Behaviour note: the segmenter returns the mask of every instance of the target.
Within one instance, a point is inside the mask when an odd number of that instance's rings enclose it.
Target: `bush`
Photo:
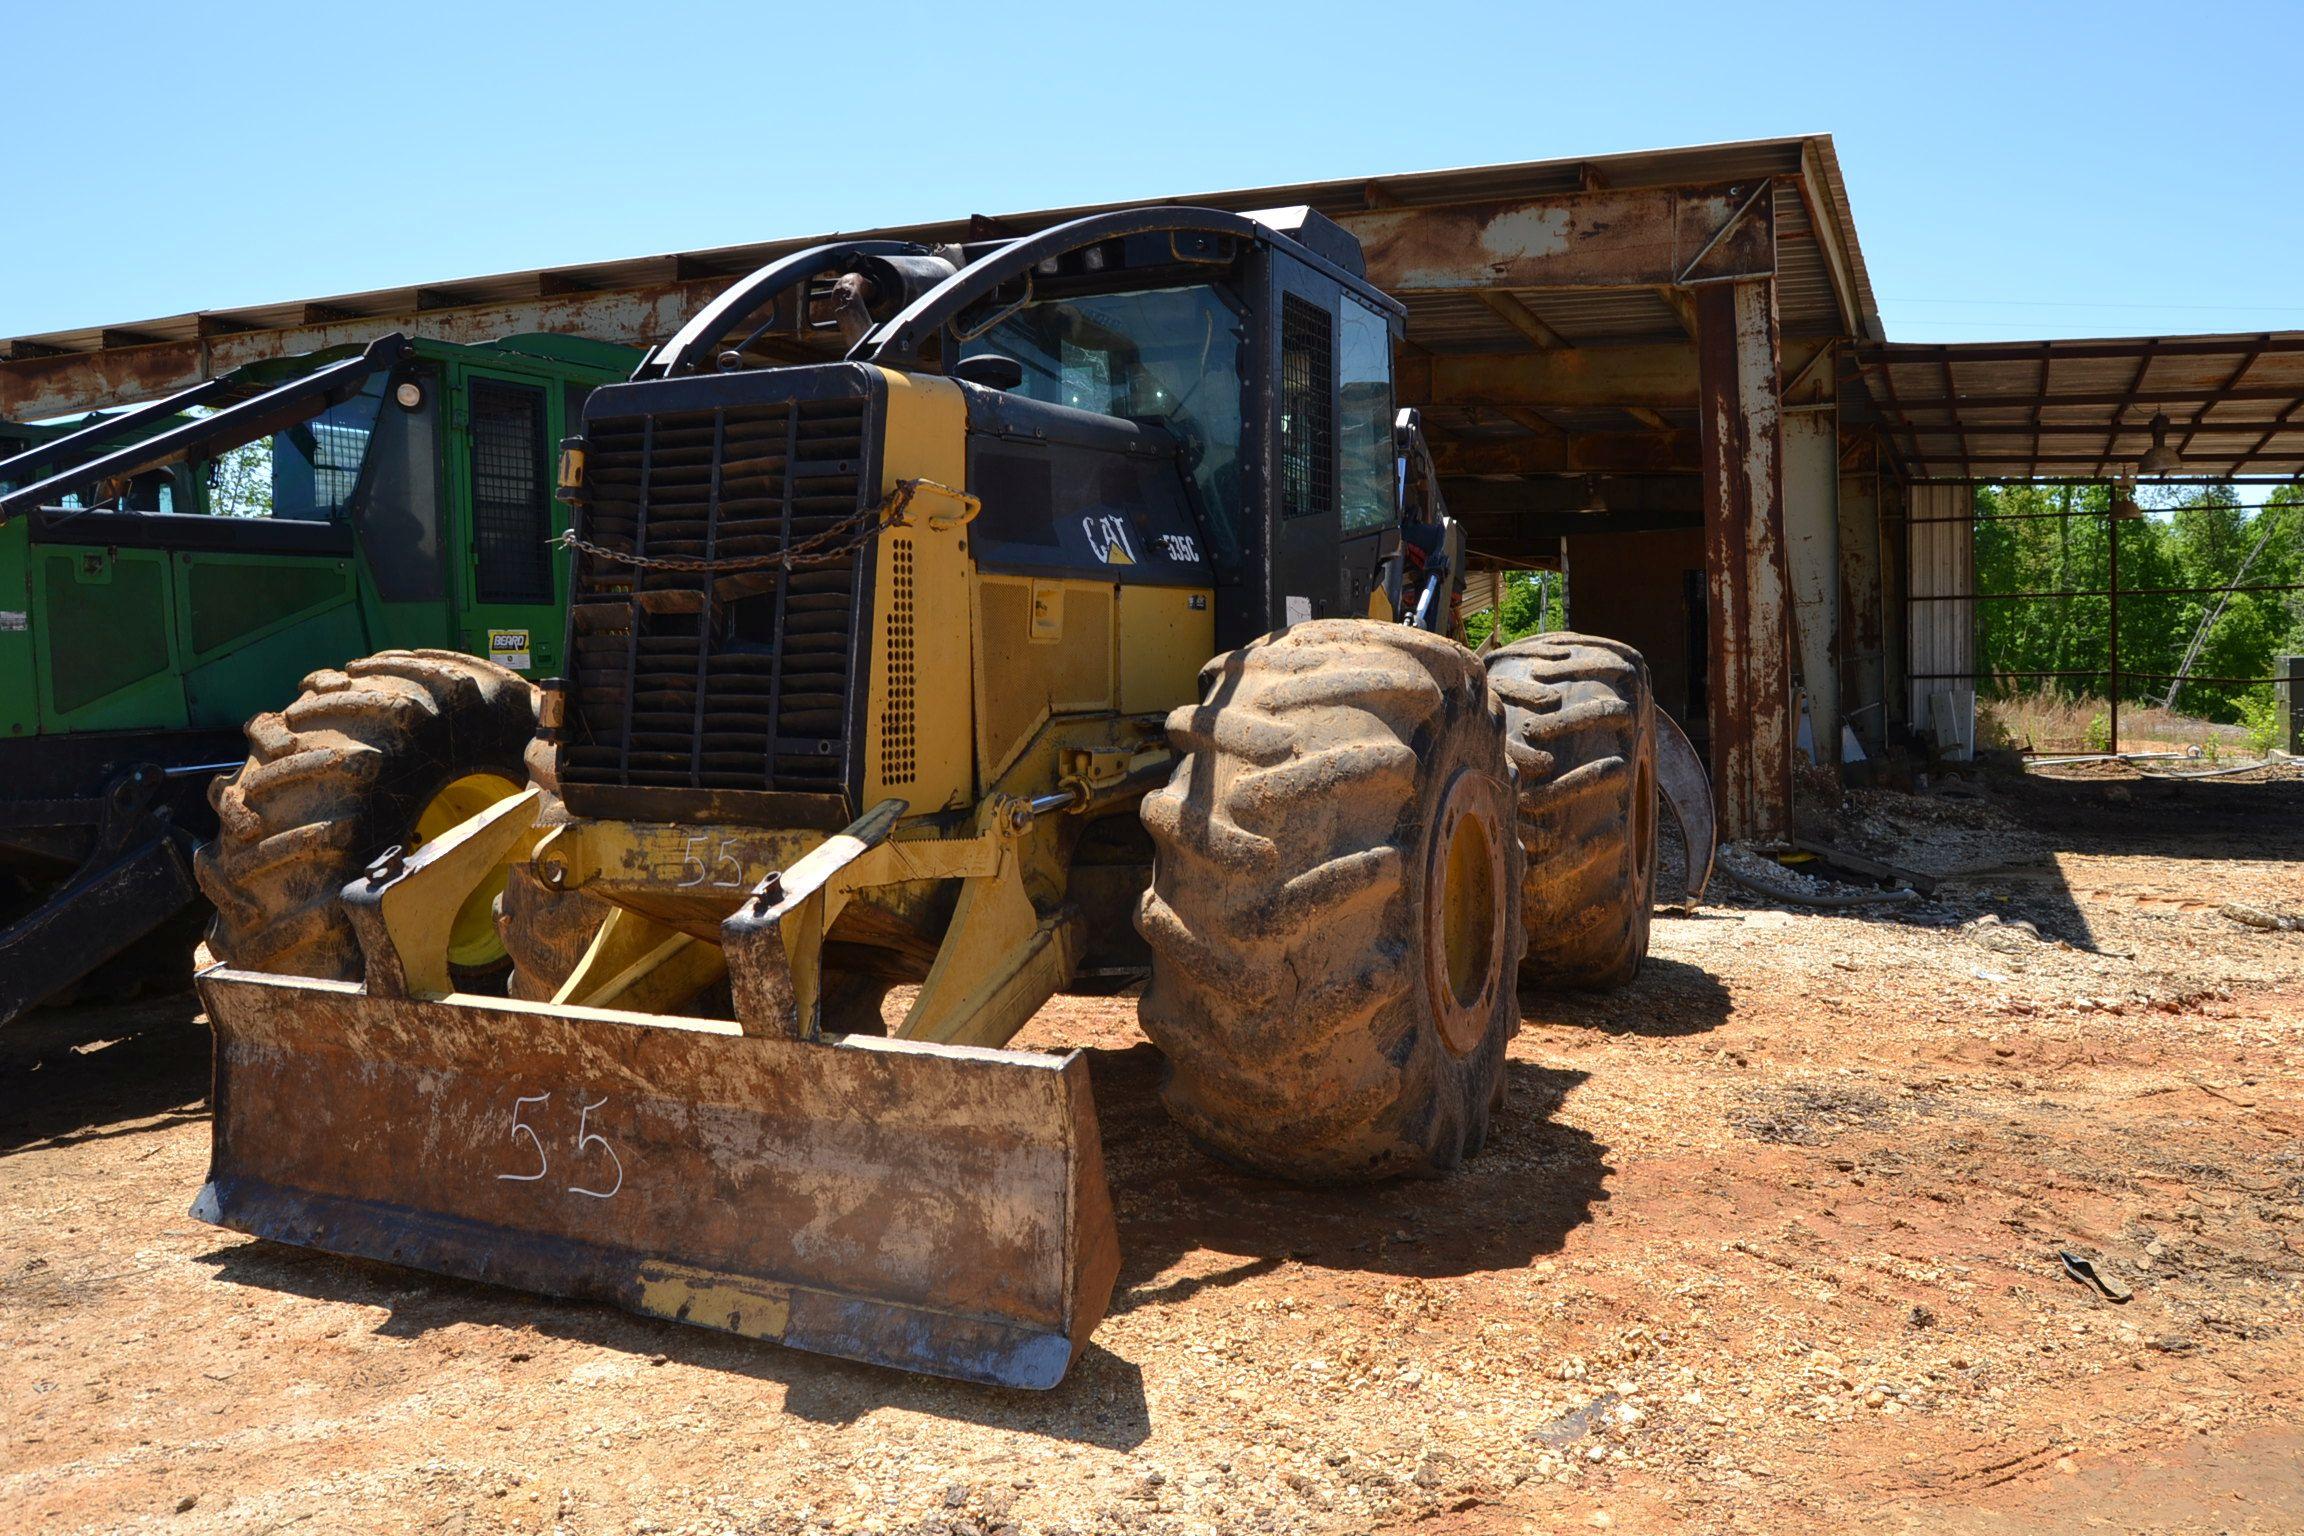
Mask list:
[[[2280,738],[2280,724],[2277,703],[2269,687],[2254,690],[2238,699],[2238,707],[2249,748],[2259,755],[2267,754]]]

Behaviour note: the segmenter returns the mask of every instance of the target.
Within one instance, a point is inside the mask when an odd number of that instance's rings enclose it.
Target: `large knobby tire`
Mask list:
[[[216,910],[207,944],[216,959],[243,969],[337,980],[358,980],[363,969],[359,947],[338,899],[341,888],[389,848],[415,846],[421,820],[439,821],[526,783],[523,754],[536,728],[536,690],[520,675],[458,651],[391,651],[305,677],[300,698],[279,713],[258,714],[246,726],[252,752],[245,766],[211,786],[220,831],[196,856],[196,878]],[[502,969],[501,950],[458,966],[460,977]]]
[[[1172,712],[1166,726],[1182,757],[1166,786],[1145,798],[1141,816],[1155,843],[1154,877],[1136,919],[1155,961],[1139,1017],[1168,1060],[1165,1104],[1185,1130],[1219,1155],[1265,1172],[1314,1183],[1446,1170],[1480,1148],[1502,1079],[1504,1050],[1519,1021],[1513,979],[1520,945],[1519,872],[1501,715],[1477,658],[1455,642],[1406,627],[1349,619],[1302,623],[1210,662],[1201,673],[1203,703]]]
[[[1521,908],[1528,938],[1521,978],[1530,985],[1568,989],[1605,989],[1630,983],[1646,955],[1656,878],[1658,812],[1653,693],[1647,667],[1638,650],[1613,639],[1563,632],[1524,639],[1489,656],[1488,676],[1507,713],[1507,748],[1518,777],[1520,838],[1526,855]]]

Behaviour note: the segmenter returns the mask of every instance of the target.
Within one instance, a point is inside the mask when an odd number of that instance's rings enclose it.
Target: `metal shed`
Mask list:
[[[1906,721],[1910,640],[1901,609],[1912,553],[1905,506],[1914,486],[2040,474],[2100,475],[2138,449],[2153,408],[2169,411],[2185,456],[2236,474],[2293,474],[2304,462],[2304,336],[1940,347],[1891,345],[1883,335],[1832,141],[1820,135],[1144,199],[1240,210],[1306,204],[1336,219],[1363,243],[1371,278],[1404,300],[1409,323],[1396,365],[1398,401],[1422,409],[1448,492],[1479,556],[1495,566],[1574,566],[1575,625],[1632,640],[1650,656],[1661,702],[1709,749],[1728,837],[1785,829],[1801,708],[1828,757],[1844,720],[1873,747]],[[481,277],[58,332],[0,342],[0,417],[34,419],[155,396],[256,359],[403,331],[461,341],[540,330],[651,344],[743,273],[822,236]],[[1096,210],[1082,207],[955,219],[873,232],[934,242],[1026,233]]]

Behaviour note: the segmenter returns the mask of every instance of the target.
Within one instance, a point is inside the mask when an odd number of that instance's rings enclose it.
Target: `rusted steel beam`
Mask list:
[[[2100,438],[2109,430],[2121,435],[2149,436],[2149,421],[2130,420],[2114,423],[2098,422],[1963,422],[1957,425],[1917,425],[1911,429],[1920,437],[2017,438],[2022,439],[2068,437]],[[2172,412],[2172,429],[2190,436],[2228,434],[2245,435],[2270,430],[2286,430],[2290,424],[2275,417],[2258,416],[2226,420],[2206,418],[2196,411],[2187,417]]]
[[[1657,294],[1677,318],[1685,335],[1692,341],[1696,338],[1697,325],[1693,304],[1688,290],[1666,284],[1656,289]]]
[[[2091,472],[2091,478],[2101,478],[2112,455],[2122,425],[2121,419],[2135,404],[2146,377],[2158,354],[2154,347],[2147,346],[2140,356],[2126,396],[2120,400],[2112,418],[2112,429],[2105,434],[2102,450]],[[1964,470],[1969,466],[1964,462]]]
[[[1950,362],[1940,360],[1941,374],[1947,400],[1953,402],[1949,408],[1951,424],[1964,471],[1970,466],[1965,436],[1962,431],[1957,402],[1958,394]]]
[[[1517,480],[1443,477],[1442,486],[1452,515],[1485,519],[1599,518],[1620,516],[1668,518],[1657,526],[1698,526],[1702,520],[1701,482],[1693,475],[1642,475],[1638,476],[1556,476]]]
[[[2187,385],[2156,382],[2142,398],[2166,408],[2178,405],[2197,408],[2204,403],[2261,402],[2289,403],[2304,397],[2304,385],[2249,385],[2221,391],[2215,384]],[[1956,405],[1962,412],[1998,408],[2027,410],[2042,398],[2029,389],[2020,392],[1964,393],[1955,402],[1933,397],[1910,398],[1901,402],[1906,412],[1944,412]],[[2043,402],[2048,409],[2132,405],[2138,398],[2133,389],[2053,392]]]
[[[2034,461],[2029,451],[1997,454],[1979,453],[1968,455],[1965,467],[1982,473],[1943,474],[1937,478],[1985,480],[2019,478],[2009,467],[2031,465]],[[2038,461],[2046,466],[2087,464],[2093,467],[2105,462],[2094,449],[2059,451],[2052,449]],[[2229,456],[2234,466],[2258,457],[2281,463],[2304,458],[2304,441],[2294,449],[2261,453],[2250,449]],[[2203,467],[2186,479],[2204,482],[2222,478],[2229,470]],[[2202,467],[2224,464],[2228,455],[2204,451],[2194,456]],[[1940,454],[1917,461],[1926,466],[1942,465],[1950,470],[1949,456]],[[2081,477],[2085,479],[2103,479],[2100,470]]]
[[[1502,287],[1567,289],[1676,284],[1772,275],[1774,266],[1773,201],[1765,178],[1703,187],[1596,191],[1434,206],[1374,209],[1337,215],[1362,242],[1370,279],[1393,293],[1473,291]]]
[[[2233,461],[2232,469],[2235,474],[2252,460],[2263,453],[2281,431],[2286,430],[2300,409],[2304,409],[2304,400],[2299,400],[2289,406],[2279,414],[2255,444]]]
[[[1591,434],[1561,438],[1489,438],[1433,442],[1434,465],[1443,475],[1455,475],[1694,472],[1700,468],[1698,433],[1684,429],[1658,432]]]
[[[2051,378],[2051,356],[2044,342],[2039,365],[2037,388],[2040,398],[2035,401],[2031,411],[2029,424],[2031,429],[2033,453],[2032,460],[2033,472],[2036,472],[2041,450],[2042,428],[2041,415]]]
[[[2199,337],[2184,339],[2139,338],[2120,340],[2053,340],[2048,342],[1980,343],[1933,343],[1903,342],[1859,346],[1859,358],[1868,367],[1889,362],[1919,364],[1946,355],[1955,363],[2028,362],[2035,360],[2044,344],[2057,361],[2133,359],[2143,351],[2162,358],[2239,357],[2252,351],[2268,355],[2304,353],[2304,333],[2251,333],[2236,337]]]
[[[1532,352],[1427,355],[1399,359],[1397,391],[1403,404],[1426,406],[1558,407],[1571,408],[1639,406],[1652,409],[1693,408],[1697,405],[1696,350],[1678,343]]]
[[[1477,294],[1481,301],[1500,318],[1527,337],[1533,346],[1544,351],[1572,347],[1572,343],[1547,323],[1517,296],[1503,290],[1483,289]]]
[[[361,316],[328,317],[296,326],[251,329],[227,316],[203,317],[202,338],[98,352],[16,357],[0,365],[0,419],[35,420],[157,398],[252,362],[346,344],[362,344],[393,331],[457,343],[479,342],[525,332],[553,332],[630,345],[647,345],[668,335],[727,283],[724,277],[697,282]]]
[[[2200,409],[2201,414],[2223,403],[2224,392],[2238,387],[2263,353],[2263,345],[2272,339],[2267,334],[2260,338],[2259,344],[2246,353],[2229,375],[2216,396],[2210,398]],[[2193,438],[2201,428],[2197,413],[2193,425],[2187,431],[2177,450],[2180,456],[2189,452]]]
[[[1723,839],[1778,835],[1790,829],[1793,737],[1788,579],[1783,530],[1781,420],[1776,391],[1778,363],[1773,283],[1709,285],[1697,292],[1701,438],[1711,663],[1708,693],[1712,762]]]

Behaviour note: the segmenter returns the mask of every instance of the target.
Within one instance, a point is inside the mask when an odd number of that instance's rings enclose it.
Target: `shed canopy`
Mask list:
[[[1852,419],[1872,418],[1882,426],[1894,457],[1913,480],[1959,482],[2031,478],[2105,479],[2131,471],[2152,442],[2150,424],[2156,413],[2168,416],[2167,443],[2183,460],[2173,478],[2285,480],[2304,472],[2304,331],[2246,334],[1965,344],[1859,343],[1844,375],[1843,403]]]

